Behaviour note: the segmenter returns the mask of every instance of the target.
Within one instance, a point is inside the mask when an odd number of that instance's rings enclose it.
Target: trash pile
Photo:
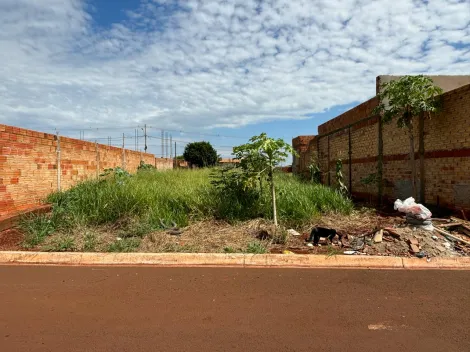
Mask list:
[[[369,229],[362,228],[359,234],[356,230],[359,224],[359,218],[347,227],[321,226],[317,226],[312,229],[310,235],[303,235],[305,241],[308,248],[318,253],[325,251],[320,247],[334,248],[341,253],[348,255],[369,255],[429,258],[439,256],[451,257],[456,256],[470,256],[470,223],[463,214],[464,219],[453,217],[446,219],[432,218],[431,212],[424,206],[415,202],[414,198],[409,198],[403,201],[399,200],[395,201],[395,209],[406,214],[402,217],[392,217],[374,223],[371,216],[363,219],[370,225]]]
[[[432,214],[427,208],[420,204],[415,203],[415,199],[413,197],[409,197],[404,201],[397,199],[394,204],[394,209],[406,214],[406,220],[408,224],[416,226],[428,231],[432,231],[433,229],[431,220]]]

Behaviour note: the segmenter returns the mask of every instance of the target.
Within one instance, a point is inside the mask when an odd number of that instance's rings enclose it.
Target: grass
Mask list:
[[[108,246],[107,251],[110,252],[133,252],[139,247],[140,243],[141,240],[137,238],[128,238],[120,239],[122,238],[117,238],[115,242],[113,242]]]
[[[25,235],[23,247],[28,248],[32,248],[44,242],[47,236],[51,234],[55,231],[56,227],[50,217],[45,214],[41,214],[37,215],[30,215],[22,219],[19,224],[19,227]]]
[[[78,250],[89,251],[104,250],[115,252],[134,252],[149,235],[162,230],[161,221],[168,224],[173,221],[180,227],[199,221],[223,220],[232,224],[256,218],[271,219],[272,215],[269,195],[267,191],[263,194],[251,194],[248,202],[245,194],[228,194],[212,186],[210,182],[211,169],[199,170],[173,170],[164,172],[150,171],[139,172],[131,177],[124,175],[115,176],[111,175],[99,180],[92,180],[81,183],[67,191],[51,194],[46,200],[53,204],[53,211],[47,215],[36,215],[23,219],[20,226],[25,234],[24,246],[29,248],[40,246],[49,235],[60,236],[62,242],[48,241],[47,247],[58,251],[71,250],[76,246],[64,234],[78,232],[77,229],[88,229],[82,232],[80,240],[76,242]],[[291,175],[279,173],[276,177],[279,222],[287,227],[299,227],[324,213],[334,213],[349,214],[353,208],[352,202],[334,190],[324,186],[303,182]],[[120,237],[122,240],[109,240],[103,248],[93,230],[104,227],[111,234],[110,238]],[[164,243],[159,247],[166,251],[195,251],[197,246],[188,246],[172,243]],[[281,244],[287,240],[286,234],[280,233],[274,242]],[[248,245],[247,251],[262,251],[253,245]]]
[[[73,251],[75,248],[75,239],[69,235],[62,235],[55,238],[53,239],[50,244],[43,247],[42,250],[45,251],[54,252],[58,252]]]
[[[84,240],[82,250],[85,252],[94,252],[98,243],[96,234],[92,232],[86,232],[84,236]]]
[[[251,242],[253,243],[249,243],[245,251],[246,253],[259,254],[263,254],[267,252],[267,245],[261,242]]]

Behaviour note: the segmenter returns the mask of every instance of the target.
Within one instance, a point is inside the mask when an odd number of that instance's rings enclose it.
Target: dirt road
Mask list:
[[[396,271],[289,269],[181,268],[168,268],[132,267],[123,268],[0,266],[0,347],[4,351],[261,351],[470,351],[470,298],[470,273],[466,271]]]

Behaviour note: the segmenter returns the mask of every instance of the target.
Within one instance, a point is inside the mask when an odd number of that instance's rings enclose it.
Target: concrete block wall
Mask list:
[[[425,192],[424,203],[470,211],[470,84],[446,92],[442,96],[442,111],[424,122],[425,172],[423,177]],[[343,172],[345,183],[349,185],[349,133],[351,140],[351,187],[353,195],[363,198],[378,197],[378,185],[365,185],[360,181],[372,173],[377,173],[379,138],[379,126],[378,119],[372,112],[378,100],[373,98],[318,127],[319,134],[311,145],[305,151],[305,144],[299,143],[298,139],[293,139],[293,146],[300,154],[299,161],[318,150],[318,159],[323,175],[322,182],[328,185],[328,172],[330,176],[330,184],[335,186],[335,163],[338,158],[343,159]],[[383,150],[383,197],[390,200],[411,196],[411,168],[409,150],[409,138],[407,130],[398,128],[395,120],[382,126]],[[414,128],[415,144],[415,157],[417,170],[418,190],[421,177],[419,163],[419,138],[418,119],[416,119]],[[300,162],[294,172],[299,174],[306,173]]]
[[[58,190],[59,181],[62,191],[84,180],[98,177],[106,168],[123,167],[130,172],[135,172],[140,164],[141,160],[162,170],[173,168],[173,160],[156,158],[152,154],[144,153],[60,136],[58,141],[55,135],[0,124],[0,216],[28,208],[39,203],[50,193]],[[60,164],[57,151],[60,142]]]

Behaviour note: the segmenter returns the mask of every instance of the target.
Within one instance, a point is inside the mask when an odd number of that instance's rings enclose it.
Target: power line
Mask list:
[[[170,132],[175,132],[187,134],[216,137],[225,138],[248,139],[252,137],[245,136],[229,135],[213,134],[202,132],[171,129],[163,128],[152,126],[148,126],[146,127],[158,130],[162,130]],[[82,137],[82,132],[87,131],[110,130],[134,129],[142,129],[146,126],[135,125],[133,126],[107,127],[99,127],[77,128],[57,128],[57,130],[62,131],[79,131]]]
[[[244,139],[248,139],[252,137],[240,136],[233,136],[235,135],[227,136],[229,135],[212,134],[194,131],[177,130],[171,129],[161,128],[150,126],[146,126],[149,128],[171,132],[175,132],[187,134],[192,134],[204,136],[208,136],[226,138]]]

